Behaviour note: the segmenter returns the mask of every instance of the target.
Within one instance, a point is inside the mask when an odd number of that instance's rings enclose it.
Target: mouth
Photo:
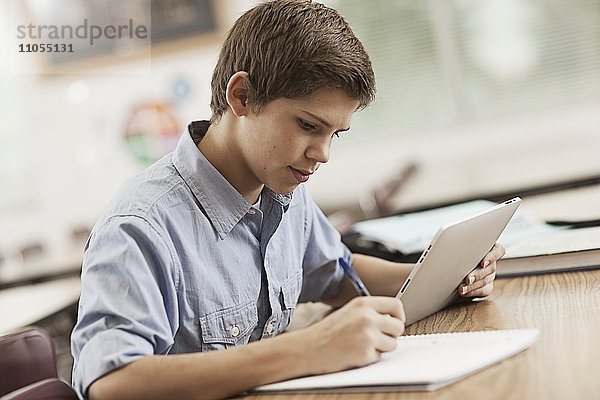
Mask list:
[[[289,168],[297,181],[301,183],[308,181],[309,177],[314,173],[314,170],[312,171],[297,169],[290,166]]]

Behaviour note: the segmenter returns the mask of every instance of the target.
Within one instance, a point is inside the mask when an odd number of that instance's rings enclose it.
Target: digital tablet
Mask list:
[[[504,229],[521,203],[521,199],[517,197],[486,210],[441,227],[436,234],[430,244],[423,253],[402,286],[396,297],[402,301],[406,315],[406,326],[416,322],[442,309],[460,297],[457,292],[459,286],[473,269],[477,267],[486,254],[491,250]]]

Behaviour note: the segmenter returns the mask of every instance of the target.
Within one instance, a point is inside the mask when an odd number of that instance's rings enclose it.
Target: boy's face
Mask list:
[[[244,119],[240,145],[250,174],[249,179],[256,179],[258,184],[264,184],[275,192],[283,194],[291,192],[301,183],[306,181],[319,168],[320,164],[328,161],[331,142],[337,134],[350,128],[351,117],[358,106],[359,102],[349,97],[344,91],[337,89],[323,89],[308,96],[294,99],[279,98],[269,102],[257,113],[248,112]]]

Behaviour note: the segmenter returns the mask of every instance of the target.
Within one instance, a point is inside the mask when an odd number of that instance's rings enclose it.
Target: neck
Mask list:
[[[248,202],[254,204],[257,200],[263,187],[262,182],[258,181],[251,171],[246,161],[242,150],[239,144],[238,125],[235,118],[230,117],[231,112],[226,112],[221,118],[217,124],[211,124],[203,139],[198,144],[199,149],[206,158]]]

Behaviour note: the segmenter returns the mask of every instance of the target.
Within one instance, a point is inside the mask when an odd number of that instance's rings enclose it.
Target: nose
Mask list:
[[[331,139],[330,137],[326,138],[319,137],[312,141],[309,145],[306,151],[306,157],[309,159],[314,160],[320,163],[326,163],[329,159],[330,153]]]

